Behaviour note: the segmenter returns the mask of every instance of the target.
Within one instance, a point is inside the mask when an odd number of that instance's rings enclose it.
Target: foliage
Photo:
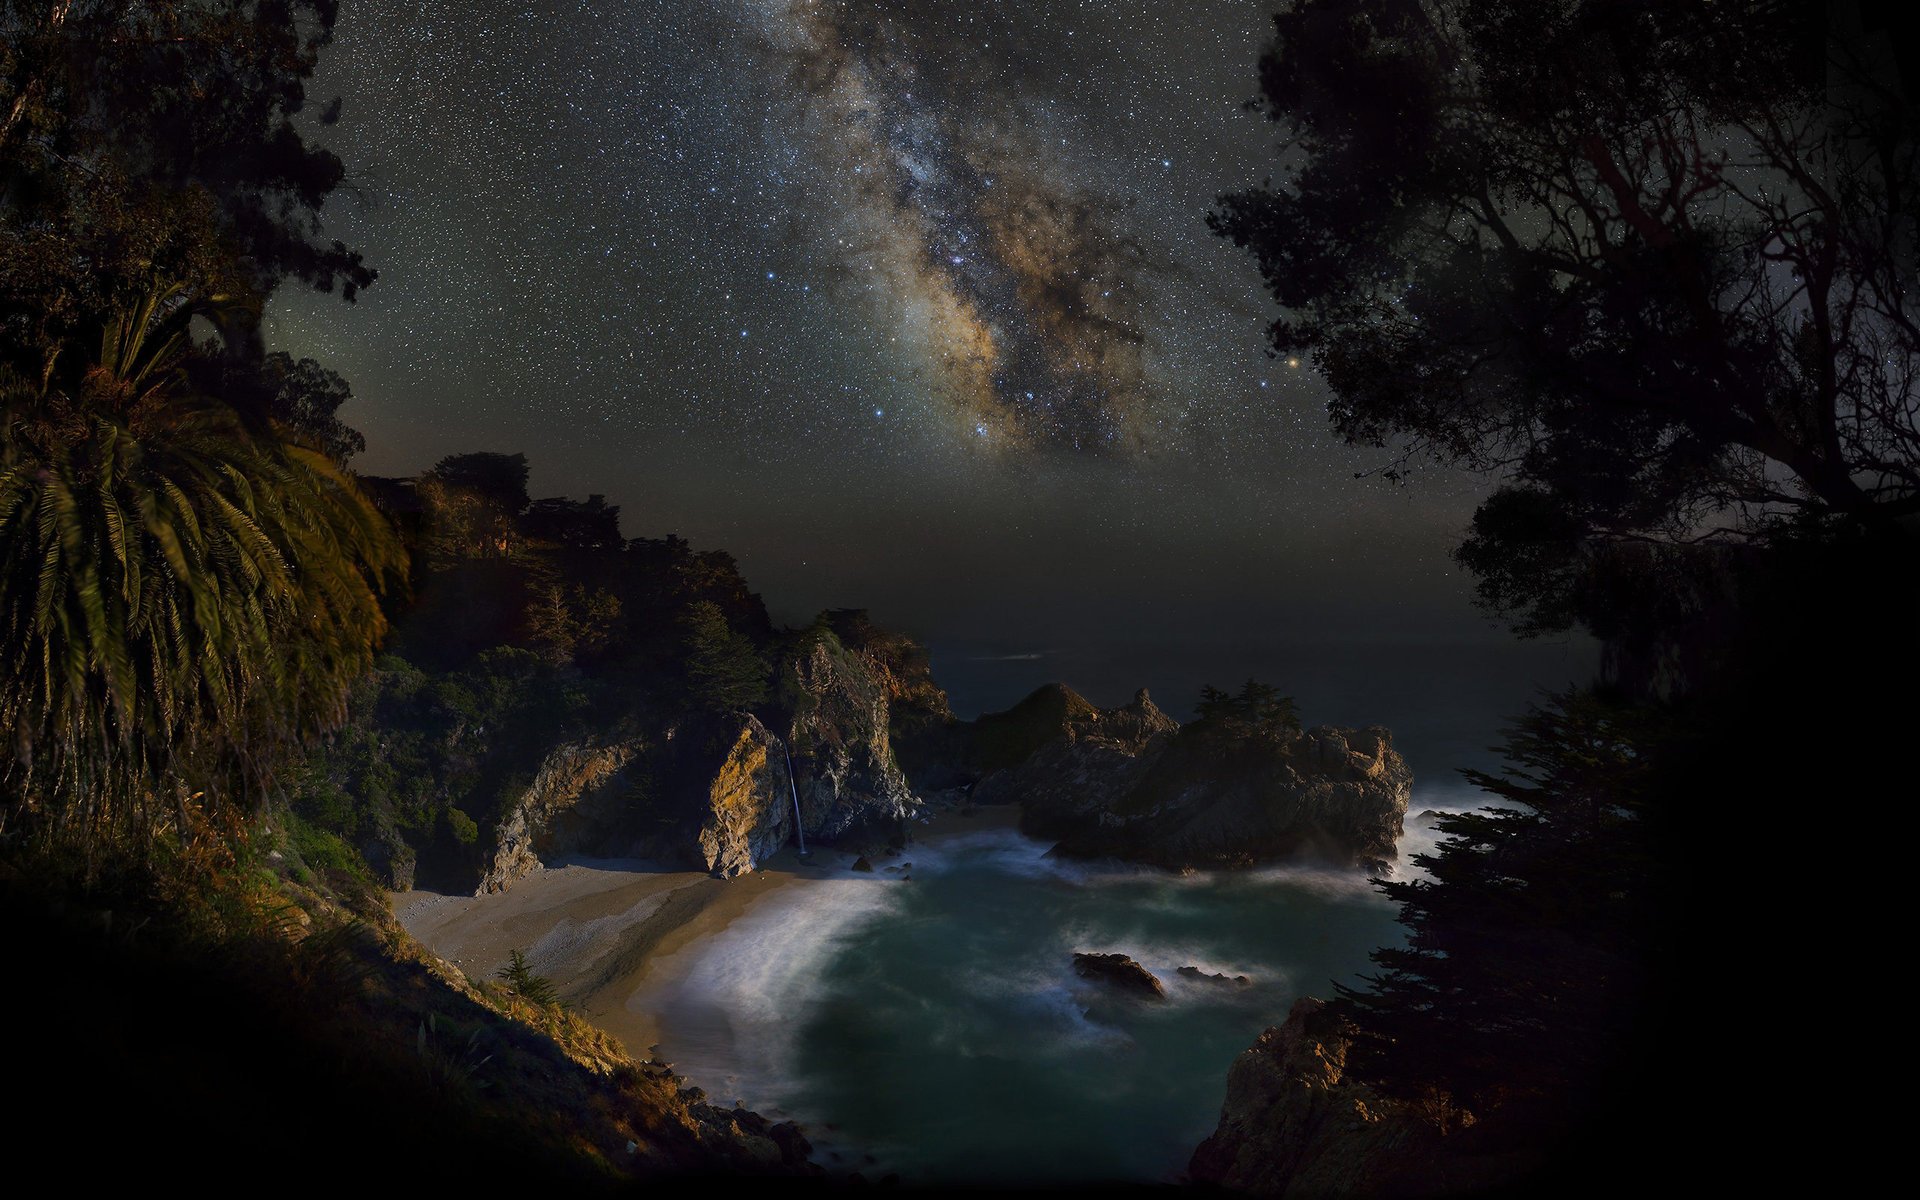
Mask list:
[[[479,488],[452,482],[432,471],[416,480],[414,490],[424,510],[429,566],[441,569],[463,560],[512,557],[519,545],[514,521],[519,509],[506,507],[499,497]]]
[[[383,655],[355,691],[350,722],[323,748],[314,752],[292,795],[297,814],[358,846],[412,847],[430,876],[469,886],[483,831],[490,831],[505,807],[522,792],[547,748],[581,728],[599,703],[588,681],[570,679],[539,654],[502,646],[453,671],[431,674],[392,654]]]
[[[490,452],[475,452],[443,457],[429,473],[447,487],[474,492],[509,516],[518,516],[530,503],[527,488],[529,465],[525,455]]]
[[[620,614],[620,603],[617,597],[604,589],[589,589],[577,583],[570,590],[558,581],[536,586],[526,614],[528,640],[557,664],[571,663],[579,654],[589,654],[605,646],[614,633],[613,624]]]
[[[398,615],[392,647],[355,691],[348,725],[310,760],[292,792],[298,814],[358,848],[391,884],[414,868],[437,886],[469,888],[485,864],[496,823],[531,783],[544,757],[557,743],[661,714],[764,703],[773,635],[764,607],[724,552],[696,552],[681,538],[620,540],[617,509],[600,500],[539,502],[510,517],[505,510],[522,492],[527,460],[519,454],[459,455],[414,482],[387,481],[382,493],[397,510],[414,498],[430,508],[447,495],[440,471],[487,513],[494,544],[464,544],[435,534],[431,510],[420,536],[438,545],[421,560],[412,607]],[[629,770],[637,779],[653,768],[637,761]]]
[[[330,458],[249,425],[231,406],[190,386],[186,324],[196,311],[179,287],[156,290],[106,327],[92,356],[63,358],[37,385],[13,379],[0,397],[9,434],[0,452],[1,652],[18,673],[0,697],[0,718],[20,749],[3,767],[13,818],[32,821],[47,834],[93,842],[122,833],[152,834],[156,817],[177,812],[191,797],[234,798],[257,794],[291,750],[344,718],[347,685],[367,664],[385,625],[377,593],[402,571],[397,545],[383,520]]]
[[[1295,699],[1279,694],[1278,689],[1249,678],[1236,695],[1210,685],[1203,686],[1195,713],[1197,721],[1207,728],[1225,729],[1237,733],[1256,733],[1268,735],[1280,735],[1300,732],[1301,723]]]
[[[619,506],[606,504],[603,494],[592,494],[583,502],[560,497],[544,498],[530,503],[520,518],[520,526],[529,540],[577,551],[610,551],[619,549],[623,541],[619,526]]]
[[[332,0],[236,0],[188,4],[159,0],[110,4],[5,2],[0,4],[0,305],[0,364],[29,375],[144,296],[156,277],[177,281],[193,297],[249,298],[256,305],[286,277],[349,298],[375,278],[356,252],[319,235],[318,211],[345,174],[337,157],[308,143],[293,121],[308,110],[307,84],[332,33],[337,6]],[[236,348],[254,340],[250,325],[229,330]],[[337,100],[319,113],[323,124],[339,112]]]
[[[709,709],[724,711],[753,708],[768,700],[771,666],[746,637],[732,630],[719,606],[711,601],[695,601],[683,619],[686,642],[686,672],[696,701]]]
[[[340,375],[305,357],[296,362],[285,352],[273,352],[264,359],[264,376],[274,387],[271,409],[273,419],[287,437],[323,454],[344,470],[350,459],[367,448],[364,436],[338,418],[338,408],[351,399],[351,388]]]
[[[558,1003],[558,994],[551,980],[532,971],[522,950],[512,949],[508,964],[498,971],[497,977],[505,982],[515,994],[535,1004],[549,1005]]]
[[[1806,6],[1761,3],[1644,5],[1595,0],[1306,0],[1275,17],[1277,40],[1261,61],[1261,108],[1287,135],[1279,181],[1221,197],[1211,227],[1253,253],[1282,314],[1269,331],[1275,355],[1311,358],[1331,384],[1333,421],[1351,442],[1399,448],[1392,475],[1421,454],[1502,475],[1506,486],[1481,509],[1462,557],[1481,576],[1483,596],[1539,632],[1589,617],[1593,579],[1624,546],[1769,539],[1788,521],[1889,526],[1920,509],[1920,295],[1910,285],[1920,178],[1915,110],[1896,88],[1871,76],[1856,51],[1800,23]],[[1630,620],[1635,597],[1615,597],[1612,618]]]
[[[1401,1096],[1443,1095],[1477,1113],[1518,1100],[1539,1109],[1587,1094],[1606,1062],[1626,1045],[1647,967],[1650,919],[1661,897],[1652,816],[1664,758],[1681,736],[1673,716],[1586,693],[1569,693],[1533,710],[1508,737],[1505,774],[1464,773],[1501,803],[1438,818],[1445,841],[1418,861],[1431,878],[1376,883],[1399,906],[1410,935],[1406,946],[1376,949],[1372,960],[1383,970],[1362,989],[1340,988],[1342,1006],[1357,1030],[1350,1062],[1357,1075]]]

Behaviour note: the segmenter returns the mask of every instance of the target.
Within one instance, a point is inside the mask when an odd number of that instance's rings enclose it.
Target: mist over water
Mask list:
[[[659,1015],[665,1056],[713,1097],[800,1122],[828,1168],[931,1184],[1174,1180],[1217,1120],[1230,1064],[1301,995],[1321,996],[1371,970],[1368,951],[1404,940],[1394,908],[1360,872],[1294,866],[1176,876],[1157,870],[1046,859],[1049,845],[999,827],[914,845],[879,871],[803,883],[772,894],[723,932],[661,962],[635,1004]],[[1308,723],[1388,724],[1416,774],[1396,878],[1407,878],[1437,837],[1423,811],[1473,809],[1490,800],[1457,776],[1458,766],[1496,767],[1499,730],[1543,689],[1584,677],[1589,668],[1579,648],[1551,647],[1505,653],[1328,652],[1318,668],[1293,655],[1291,681]],[[1001,708],[1055,674],[1046,660],[982,660],[970,682],[951,653],[935,669],[958,677],[956,709]],[[1141,962],[1167,986],[1165,1004],[1132,1002],[1073,974],[1075,951],[1126,953]],[[1170,673],[1125,685],[1082,670],[1091,699],[1117,704],[1145,681],[1177,716],[1180,679]],[[1183,966],[1252,979],[1245,987],[1180,976]]]
[[[769,1115],[799,1120],[829,1168],[900,1174],[908,1183],[1174,1179],[1216,1120],[1230,1063],[1301,994],[1329,996],[1331,980],[1354,981],[1372,947],[1401,940],[1393,909],[1359,872],[1299,867],[1175,876],[1155,870],[1067,863],[1043,857],[1050,845],[995,828],[912,846],[894,870],[809,883],[774,893],[724,932],[660,964],[656,986],[633,1000],[660,1015],[665,1056],[718,1102],[741,1101]],[[1165,1004],[1132,1001],[1072,973],[1074,951],[1125,952],[1145,964],[1168,988]],[[1403,856],[1431,847],[1434,834],[1426,822],[1410,821]],[[1181,976],[1183,966],[1253,980],[1242,986]]]

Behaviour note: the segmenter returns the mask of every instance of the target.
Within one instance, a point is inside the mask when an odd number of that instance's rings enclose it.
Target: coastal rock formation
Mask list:
[[[1132,787],[1180,725],[1156,706],[1143,688],[1127,706],[1103,710],[1063,685],[1049,684],[1035,691],[1013,709],[981,718],[976,724],[970,758],[983,775],[971,796],[977,804],[1020,802],[1024,813],[1041,813],[1038,822],[1045,825],[1047,813],[1080,814],[1096,812],[1106,795]]]
[[[1268,1029],[1229,1068],[1226,1097],[1217,1129],[1197,1149],[1188,1168],[1191,1179],[1261,1196],[1288,1197],[1400,1194],[1395,1185],[1411,1164],[1431,1156],[1440,1131],[1395,1104],[1344,1078],[1348,1043],[1323,1015],[1324,1002],[1307,996],[1296,1001],[1283,1025]]]
[[[479,886],[480,893],[499,891],[547,860],[575,853],[601,857],[646,857],[682,863],[725,877],[749,872],[792,837],[792,808],[781,742],[753,716],[692,718],[667,729],[658,739],[631,738],[600,745],[573,743],[552,750],[523,794],[509,806],[496,831],[494,850]]]
[[[1196,966],[1189,965],[1178,968],[1176,973],[1180,976],[1198,981],[1241,987],[1251,986],[1253,981],[1246,975],[1229,976],[1223,973],[1206,973]]]
[[[542,857],[555,853],[555,821],[588,799],[599,799],[619,773],[646,745],[641,739],[624,739],[603,744],[584,742],[562,744],[549,752],[524,792],[508,806],[494,831],[493,848],[477,891],[480,895],[504,890],[513,880],[540,868]]]
[[[1033,836],[1058,839],[1060,854],[1077,857],[1111,857],[1172,867],[1236,867],[1297,856],[1379,870],[1394,858],[1411,790],[1411,772],[1385,729],[1262,727],[1204,720],[1179,727],[1141,691],[1128,706],[1102,710],[1064,687],[1050,684],[1011,711],[978,723],[976,758],[1008,763],[981,779],[972,793],[978,803],[1019,802],[1022,830]]]
[[[1297,999],[1284,1023],[1263,1033],[1231,1066],[1219,1125],[1193,1154],[1187,1173],[1194,1182],[1264,1197],[1455,1197],[1490,1193],[1528,1195],[1564,1192],[1567,1178],[1552,1176],[1554,1145],[1530,1112],[1501,1109],[1481,1118],[1432,1097],[1418,1102],[1386,1096],[1349,1075],[1350,1030],[1318,998]]]
[[[1141,998],[1165,999],[1164,984],[1142,965],[1126,954],[1076,952],[1073,957],[1074,971],[1082,978],[1108,985],[1128,994]]]
[[[741,717],[738,730],[694,807],[696,859],[714,875],[730,877],[751,871],[792,837],[792,810],[785,757],[780,742],[756,718]]]
[[[807,634],[799,650],[781,668],[780,701],[791,712],[786,741],[792,755],[803,827],[809,838],[857,845],[900,840],[906,821],[920,806],[896,760],[890,736],[895,697],[907,694],[917,685],[893,669],[883,657],[848,646],[830,626],[818,625]]]

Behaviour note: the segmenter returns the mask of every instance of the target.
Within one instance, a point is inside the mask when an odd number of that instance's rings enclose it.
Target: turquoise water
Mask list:
[[[776,892],[723,933],[661,964],[654,977],[671,981],[635,1000],[660,1015],[665,1055],[717,1101],[741,1100],[762,1112],[801,1121],[826,1166],[926,1184],[1175,1180],[1218,1117],[1228,1066],[1302,994],[1320,995],[1368,970],[1367,951],[1402,938],[1392,907],[1356,872],[1303,868],[1190,875],[1045,859],[1046,846],[1006,829],[987,829],[914,846],[890,872],[841,875]],[[1142,962],[1167,985],[1166,1003],[1132,1002],[1073,975],[1075,951],[1123,952]],[[1251,977],[1244,988],[1181,977],[1178,967]],[[1411,819],[1402,858],[1430,844],[1430,833]]]

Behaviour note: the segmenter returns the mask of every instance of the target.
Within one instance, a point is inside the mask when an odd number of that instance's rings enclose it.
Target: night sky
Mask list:
[[[1382,674],[1420,675],[1424,696],[1484,685],[1498,705],[1584,674],[1585,654],[1562,646],[1518,647],[1470,604],[1470,585],[1447,558],[1486,482],[1433,470],[1405,486],[1357,476],[1389,457],[1337,441],[1312,369],[1264,354],[1265,302],[1252,261],[1205,229],[1211,199],[1274,171],[1273,129],[1246,111],[1272,0],[926,0],[680,0],[528,5],[363,0],[346,6],[314,93],[345,97],[341,123],[317,135],[349,164],[350,183],[327,207],[328,232],[365,251],[381,278],[359,301],[283,292],[270,319],[274,343],[342,371],[357,395],[342,415],[368,435],[362,471],[412,474],[453,451],[525,451],[535,495],[603,493],[621,506],[628,535],[676,533],[735,554],[778,618],[798,623],[823,606],[859,606],[928,640],[961,709],[1008,702],[1033,683],[1058,676],[1111,703],[1144,683],[1179,707],[1202,679],[1262,674],[1299,693],[1307,718],[1389,719]]]

